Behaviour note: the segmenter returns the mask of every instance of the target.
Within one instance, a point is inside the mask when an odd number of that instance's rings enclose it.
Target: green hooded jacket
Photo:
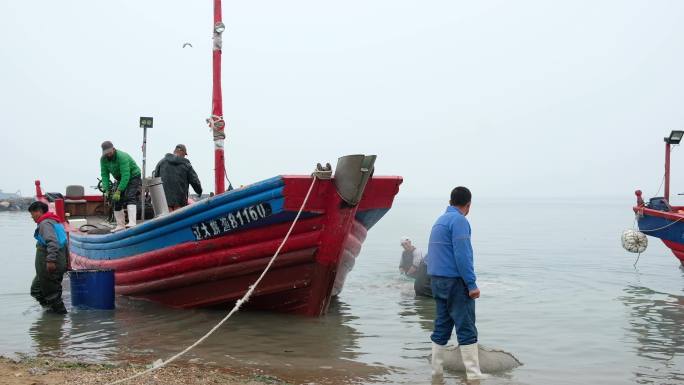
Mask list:
[[[110,184],[110,173],[119,182],[116,190],[125,191],[131,177],[141,176],[140,169],[130,155],[122,151],[117,149],[113,158],[110,161],[106,156],[102,156],[100,160],[102,183],[104,190],[108,191]]]

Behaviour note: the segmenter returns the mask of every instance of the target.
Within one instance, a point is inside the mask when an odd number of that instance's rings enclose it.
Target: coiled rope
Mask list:
[[[149,368],[139,373],[123,379],[108,383],[107,385],[113,385],[126,382],[152,372],[165,366],[179,358],[200,344],[216,331],[220,327],[246,302],[247,302],[257,286],[267,273],[278,256],[282,248],[288,239],[302,212],[309,198],[317,179],[315,172],[312,176],[312,181],[301,206],[291,225],[282,242],[259,277],[253,285],[249,286],[249,289],[242,298],[237,301],[231,311],[211,329],[194,343],[168,359],[158,364],[156,362]]]

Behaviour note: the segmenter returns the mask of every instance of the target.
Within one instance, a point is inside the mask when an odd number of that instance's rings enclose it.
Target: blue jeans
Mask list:
[[[436,302],[436,317],[434,323],[434,330],[431,336],[431,340],[440,345],[446,345],[450,338],[452,331],[455,327],[459,345],[469,345],[477,342],[477,330],[475,324],[475,300],[471,299],[468,294],[468,289],[462,278],[451,278],[447,277],[431,276],[431,285],[433,296]]]

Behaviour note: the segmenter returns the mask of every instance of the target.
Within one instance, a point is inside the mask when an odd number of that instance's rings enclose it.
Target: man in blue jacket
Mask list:
[[[480,379],[484,377],[479,369],[478,338],[475,322],[475,299],[480,297],[480,291],[477,286],[473,263],[473,252],[471,244],[471,229],[467,218],[471,204],[471,193],[466,187],[456,187],[451,191],[450,204],[445,213],[440,216],[432,227],[429,241],[427,262],[433,296],[436,302],[436,318],[434,324],[434,330],[431,336],[432,344],[432,372],[434,376],[443,375],[443,363],[446,345],[455,326],[458,341],[466,372],[467,379]]]

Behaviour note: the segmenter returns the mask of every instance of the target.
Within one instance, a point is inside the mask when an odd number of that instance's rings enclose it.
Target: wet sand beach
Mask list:
[[[65,361],[47,357],[15,358],[0,357],[0,383],[4,385],[39,385],[80,384],[85,385],[103,384],[122,379],[144,370],[146,366],[139,364],[112,365],[102,364],[90,364],[71,361]],[[244,385],[260,385],[264,384],[279,385],[289,384],[288,382],[275,377],[256,372],[252,373],[238,373],[232,370],[201,365],[173,365],[125,383],[132,385],[144,385],[163,384],[167,385],[182,384],[192,385],[209,384]]]

